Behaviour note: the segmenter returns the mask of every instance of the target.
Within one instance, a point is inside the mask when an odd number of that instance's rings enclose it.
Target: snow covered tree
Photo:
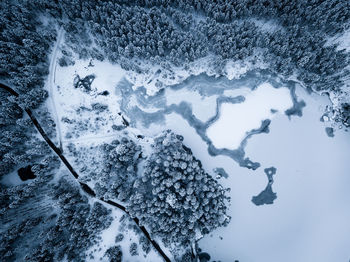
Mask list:
[[[226,225],[229,221],[229,217],[226,214],[226,191],[218,182],[205,172],[200,163],[192,154],[191,150],[182,144],[183,138],[169,131],[167,131],[155,139],[153,154],[148,158],[144,168],[144,172],[142,176],[137,179],[134,184],[133,193],[128,204],[127,209],[133,217],[137,217],[142,225],[149,229],[152,234],[160,236],[165,243],[170,243],[187,244],[197,239],[203,234],[207,234],[217,227]]]
[[[106,144],[103,146],[103,150],[106,156],[105,157],[104,167],[95,186],[95,190],[98,196],[107,199],[111,199],[116,198],[122,201],[126,201],[132,192],[132,185],[136,178],[137,174],[137,165],[141,157],[141,147],[135,144],[135,142],[125,137],[120,140],[115,140],[110,144]]]
[[[122,259],[123,255],[122,250],[120,245],[116,246],[113,246],[108,249],[107,250],[105,254],[109,259],[110,262],[122,262]]]

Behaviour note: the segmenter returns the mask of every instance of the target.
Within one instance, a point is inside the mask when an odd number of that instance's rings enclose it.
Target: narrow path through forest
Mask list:
[[[91,197],[93,197],[105,203],[118,208],[124,212],[131,217],[138,226],[143,233],[152,244],[154,248],[155,248],[165,261],[170,262],[171,261],[158,244],[157,242],[152,239],[149,233],[144,226],[140,226],[138,218],[132,218],[124,206],[118,203],[111,200],[106,200],[102,198],[98,198],[92,188],[91,189],[88,185],[77,180],[79,177],[78,173],[74,169],[62,153],[62,151],[52,142],[43,129],[35,117],[30,109],[25,109],[25,111],[28,115],[40,134],[46,142],[62,161],[79,184],[82,190]],[[0,88],[6,90],[14,96],[18,97],[20,95],[10,87],[0,82]]]
[[[50,64],[49,69],[48,89],[49,93],[49,98],[51,102],[52,106],[52,110],[53,116],[55,120],[57,132],[57,136],[60,150],[63,152],[62,141],[62,135],[59,118],[57,113],[56,104],[54,97],[55,80],[56,68],[57,64],[56,59],[57,61],[57,56],[58,48],[63,38],[64,31],[61,27],[58,31],[57,38],[56,42],[53,48]]]

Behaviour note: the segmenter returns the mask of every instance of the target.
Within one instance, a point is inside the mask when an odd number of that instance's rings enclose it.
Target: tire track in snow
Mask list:
[[[57,113],[56,104],[54,97],[55,80],[57,63],[57,56],[58,48],[62,41],[64,33],[63,28],[59,28],[57,36],[57,39],[52,52],[52,55],[49,68],[49,82],[48,80],[49,86],[48,90],[49,92],[49,98],[51,102],[52,106],[52,113],[55,120],[57,132],[57,136],[59,141],[59,147],[62,152],[63,152],[62,139],[62,135],[59,118]]]

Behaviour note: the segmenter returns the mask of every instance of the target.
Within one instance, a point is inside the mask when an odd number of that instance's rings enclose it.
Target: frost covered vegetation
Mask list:
[[[344,32],[350,17],[350,7],[348,1],[258,1],[247,0],[243,1],[218,1],[214,4],[210,1],[130,1],[101,2],[89,1],[77,1],[73,3],[61,4],[62,10],[72,21],[66,25],[66,30],[77,37],[79,31],[86,29],[93,36],[90,41],[94,40],[97,45],[102,48],[106,57],[113,62],[121,62],[125,67],[136,70],[126,58],[146,59],[156,63],[165,62],[171,62],[178,65],[212,54],[218,55],[219,71],[224,66],[227,59],[238,60],[246,59],[252,56],[257,56],[265,62],[271,65],[273,70],[286,76],[290,76],[294,73],[309,87],[315,90],[328,90],[337,88],[342,85],[341,79],[344,75],[348,60],[344,51],[337,51],[335,46],[325,46],[327,37]],[[263,30],[261,25],[268,21],[274,26],[268,30]]]
[[[60,21],[67,34],[66,39],[72,49],[83,58],[107,59],[121,64],[124,68],[142,73],[143,68],[139,61],[161,64],[165,67],[180,65],[210,55],[214,55],[217,66],[216,70],[221,73],[227,61],[250,60],[254,62],[259,60],[268,64],[270,69],[287,77],[294,75],[310,89],[328,92],[338,92],[347,77],[348,54],[343,50],[337,50],[335,44],[326,44],[328,38],[340,35],[349,28],[350,6],[349,1],[317,0],[278,1],[268,0],[216,1],[197,0],[187,1],[182,0],[174,1],[163,0],[109,1],[78,0],[72,1],[49,1],[43,0],[32,2],[27,0],[15,1],[6,0],[1,3],[2,16],[0,22],[3,29],[0,35],[1,43],[1,59],[6,62],[1,64],[0,74],[19,89],[23,98],[22,102],[34,107],[44,100],[47,94],[42,90],[43,78],[47,73],[47,50],[56,36],[53,24],[43,24],[41,18],[51,21]],[[70,60],[70,52],[65,50],[63,58]],[[341,112],[338,116],[341,122],[345,115]],[[340,105],[339,110],[345,107]]]
[[[350,2],[341,0],[298,0],[294,1],[258,0],[225,1],[195,0],[136,0],[124,1],[64,0],[60,1],[38,0],[2,0],[0,4],[0,83],[6,83],[19,93],[18,98],[0,88],[0,256],[7,261],[33,261],[84,260],[86,251],[97,243],[99,233],[110,226],[112,218],[108,209],[99,202],[91,202],[68,178],[62,178],[59,161],[39,136],[29,118],[25,114],[25,109],[31,109],[51,138],[54,134],[55,125],[43,103],[49,94],[44,87],[49,71],[49,54],[60,26],[65,32],[65,42],[67,50],[62,50],[62,56],[59,60],[59,66],[74,65],[74,54],[83,59],[108,60],[138,74],[148,73],[149,66],[156,65],[171,72],[177,67],[187,68],[190,62],[203,58],[211,58],[217,75],[223,75],[225,67],[230,62],[247,61],[253,64],[265,64],[270,71],[286,78],[296,79],[305,85],[306,89],[340,96],[342,101],[333,110],[334,120],[350,127],[350,101],[346,98],[349,76],[349,53],[338,49],[336,44],[327,42],[329,38],[339,36],[349,29]],[[201,164],[183,143],[182,138],[169,131],[155,138],[151,153],[145,152],[136,139],[125,136],[99,147],[100,155],[91,163],[83,162],[87,159],[70,145],[70,152],[77,165],[82,162],[84,166],[79,171],[83,174],[82,181],[91,183],[98,198],[119,201],[126,205],[128,212],[150,231],[153,237],[159,237],[168,246],[188,246],[204,235],[230,222],[226,212],[227,199],[225,189],[202,168]],[[35,177],[24,183],[14,184],[3,182],[22,168],[30,169]],[[131,243],[128,252],[134,256],[140,255],[140,247],[147,254],[151,246],[145,236],[140,243]],[[104,258],[114,261],[122,261],[123,254],[120,244],[107,248]],[[88,93],[92,80],[92,76],[83,79],[77,78],[76,87],[81,87]],[[92,110],[101,111],[107,110],[107,106],[93,103]],[[116,232],[118,243],[123,241],[123,237]],[[73,122],[78,119],[65,119]],[[128,129],[128,123],[122,129]]]
[[[97,175],[99,180],[95,185],[95,190],[98,196],[108,199],[114,199],[116,198],[121,201],[125,201],[129,199],[132,193],[132,184],[135,180],[137,175],[137,165],[141,156],[141,147],[136,145],[135,142],[124,137],[121,141],[117,140],[112,142],[111,145],[107,144],[103,145],[106,155],[106,159],[103,160],[104,164],[103,170]]]
[[[131,216],[139,219],[141,225],[145,226],[153,236],[159,236],[167,244],[187,245],[216,228],[225,225],[229,222],[229,218],[226,214],[228,199],[226,191],[218,182],[205,172],[200,162],[193,156],[192,151],[183,144],[183,137],[179,136],[168,130],[157,137],[151,145],[152,153],[148,157],[141,146],[137,146],[134,141],[125,137],[91,150],[80,148],[71,147],[71,152],[79,162],[84,163],[90,162],[89,167],[83,171],[85,181],[91,181],[94,185],[94,190],[98,196],[107,199],[115,199],[127,203],[127,210]],[[122,240],[122,235],[117,235],[118,242]],[[100,157],[96,158],[96,151]]]
[[[110,199],[116,199],[120,201],[127,201],[132,193],[132,186],[137,176],[138,165],[142,158],[142,153],[141,146],[137,145],[134,141],[123,136],[120,140],[115,140],[110,143],[105,143],[95,147],[77,147],[72,144],[68,146],[70,153],[75,160],[77,167],[81,167],[80,172],[82,176],[81,180],[85,182],[93,182],[95,192],[99,198]]]
[[[220,184],[204,171],[199,161],[193,157],[191,150],[182,144],[183,138],[169,131],[156,138],[154,145],[154,151],[147,161],[144,170],[143,175],[134,182],[133,189],[133,194],[130,199],[128,206],[128,210],[133,217],[139,218],[141,224],[146,225],[154,235],[158,235],[163,238],[164,243],[170,244],[172,243],[189,244],[199,237],[210,232],[216,228],[225,225],[230,221],[226,214],[226,201],[225,191]]]
[[[79,188],[73,185],[69,179],[63,178],[55,183],[51,182],[59,164],[58,158],[52,157],[32,168],[35,173],[37,178],[29,183],[11,187],[0,186],[0,220],[1,224],[0,251],[1,256],[4,261],[57,261],[61,260],[65,257],[70,261],[82,259],[85,257],[85,251],[95,243],[98,237],[98,233],[109,226],[111,221],[110,211],[101,204],[96,202],[92,205],[89,204],[87,197],[80,194]]]
[[[40,9],[40,5],[30,1],[18,1],[6,0],[0,2],[0,9],[2,14],[0,20],[0,58],[1,62],[0,67],[0,73],[1,81],[5,81],[16,87],[17,92],[20,93],[19,104],[25,107],[37,108],[47,97],[47,92],[43,90],[44,81],[48,73],[48,51],[56,36],[55,26],[51,24],[44,25],[40,19],[40,15],[44,16],[44,9]]]
[[[105,257],[106,256],[107,256],[111,262],[121,262],[122,260],[122,254],[121,247],[119,246],[114,246],[110,248],[106,251]]]
[[[0,89],[0,163],[1,161],[0,170],[0,178],[5,175],[13,171],[17,167],[23,166],[36,163],[50,153],[50,149],[45,142],[35,137],[36,131],[30,120],[30,119],[24,117],[24,112],[13,99],[9,99],[9,92]]]

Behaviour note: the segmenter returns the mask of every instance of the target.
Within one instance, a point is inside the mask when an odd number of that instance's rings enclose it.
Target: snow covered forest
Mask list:
[[[249,142],[259,136],[273,134],[274,122],[284,117],[291,121],[308,116],[308,108],[325,106],[311,116],[322,120],[324,139],[334,138],[334,147],[328,153],[339,159],[349,156],[347,145],[350,122],[350,1],[334,0],[173,0],[35,0],[1,0],[0,5],[0,189],[0,261],[229,261],[214,255],[208,246],[221,244],[208,238],[236,223],[235,214],[241,212],[233,197],[231,182],[242,188],[232,173],[256,172],[263,165],[268,181],[266,188],[246,202],[256,208],[271,206],[278,200],[278,179],[280,167],[275,168],[273,160],[264,162],[254,158]],[[243,255],[235,250],[234,258],[230,253],[230,261],[246,262]],[[316,124],[304,127],[319,136]],[[319,146],[330,143],[319,140]]]

